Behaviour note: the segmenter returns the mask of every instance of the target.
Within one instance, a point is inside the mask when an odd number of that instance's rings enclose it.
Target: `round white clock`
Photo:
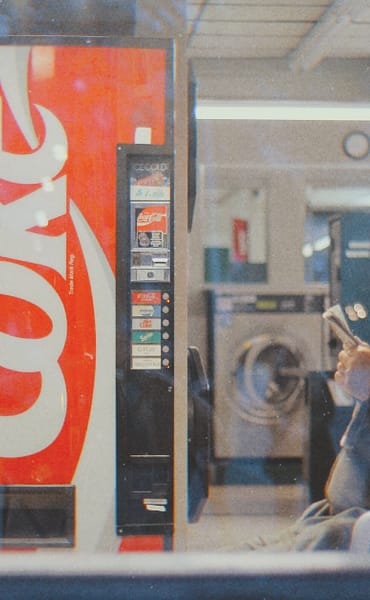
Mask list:
[[[343,148],[345,152],[350,158],[357,159],[363,159],[367,157],[369,153],[370,147],[370,143],[369,136],[365,133],[361,131],[352,131],[346,135],[343,141]]]

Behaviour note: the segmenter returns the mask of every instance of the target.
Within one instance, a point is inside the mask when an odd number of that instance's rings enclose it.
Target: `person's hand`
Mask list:
[[[364,342],[360,341],[359,345],[354,347],[344,344],[343,348],[338,355],[338,361],[334,377],[335,381],[339,384],[353,397],[361,401],[366,401],[370,396],[370,346]]]

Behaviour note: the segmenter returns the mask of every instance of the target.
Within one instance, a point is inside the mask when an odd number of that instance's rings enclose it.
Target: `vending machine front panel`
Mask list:
[[[164,360],[163,342],[156,325],[173,277],[170,265],[173,211],[168,197],[171,157],[173,108],[172,71],[172,41],[96,36],[90,37],[3,37],[0,43],[0,112],[2,117],[0,174],[2,226],[0,257],[0,372],[2,391],[0,406],[0,484],[7,498],[22,499],[25,515],[32,517],[36,491],[43,507],[51,506],[57,488],[69,491],[59,495],[60,511],[69,516],[65,531],[50,522],[48,528],[25,527],[24,537],[17,529],[18,546],[27,545],[28,530],[35,545],[58,545],[57,537],[84,551],[119,548],[115,515],[116,464],[115,329],[116,247],[127,254],[130,266],[123,290],[129,312],[128,360],[122,382],[129,407],[133,401],[129,387],[140,388],[135,403],[144,397],[141,382],[146,373],[159,375],[153,387],[160,397],[149,408],[148,417],[159,420],[156,410],[160,406],[170,430],[171,403],[166,401],[169,387],[162,382],[158,359]],[[137,148],[141,139],[147,151],[155,144],[157,159],[166,148],[164,183],[157,198],[139,199],[140,184],[129,199],[132,230],[120,231],[117,243],[117,148],[127,144]],[[168,442],[160,450],[163,483],[171,480],[171,446]],[[139,422],[130,414],[130,427],[135,437],[125,441],[133,454],[142,452],[136,445]],[[151,467],[133,471],[133,489],[140,489]],[[161,294],[161,301],[148,302],[142,294],[152,290],[151,273],[155,274],[155,292]],[[150,432],[144,422],[144,448],[151,448]],[[131,175],[140,180],[140,164],[130,163]],[[117,315],[118,329],[123,316]],[[157,506],[158,516],[165,508]]]

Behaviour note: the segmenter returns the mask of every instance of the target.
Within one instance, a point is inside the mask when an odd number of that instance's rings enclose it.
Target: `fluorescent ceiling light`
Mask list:
[[[370,121],[370,104],[360,103],[336,103],[314,102],[258,102],[236,101],[198,100],[196,107],[196,118],[200,120],[279,120],[292,121],[296,120],[309,121]]]
[[[370,187],[357,187],[317,188],[307,187],[306,190],[307,206],[312,210],[318,211],[321,210],[328,210],[332,211],[337,210],[350,210],[354,208],[370,208]]]

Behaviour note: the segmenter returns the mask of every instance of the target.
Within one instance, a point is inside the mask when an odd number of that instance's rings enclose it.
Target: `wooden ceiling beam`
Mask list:
[[[306,71],[315,68],[322,60],[335,54],[341,43],[342,34],[345,27],[352,23],[361,19],[362,15],[368,15],[370,6],[370,0],[334,0],[323,14],[319,21],[315,24],[302,40],[294,51],[293,50],[288,59],[289,65],[293,71]]]

